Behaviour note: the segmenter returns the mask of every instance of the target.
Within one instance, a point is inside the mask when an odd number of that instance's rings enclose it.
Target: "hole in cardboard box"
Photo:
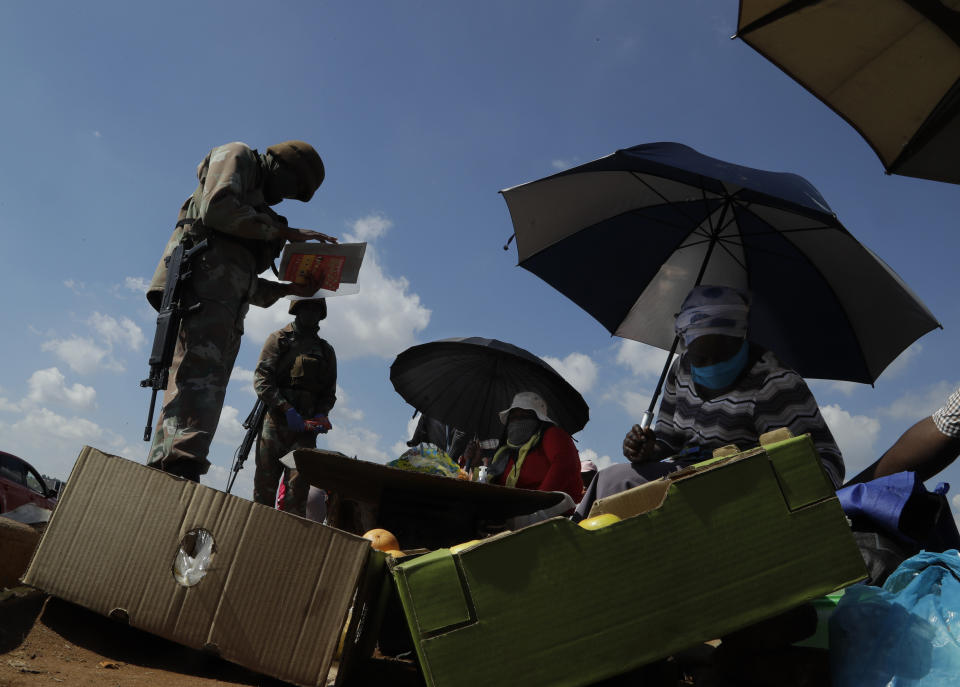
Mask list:
[[[209,570],[216,551],[214,536],[206,529],[199,528],[188,531],[181,541],[173,563],[172,570],[174,578],[178,584],[187,587],[191,587],[199,583]]]

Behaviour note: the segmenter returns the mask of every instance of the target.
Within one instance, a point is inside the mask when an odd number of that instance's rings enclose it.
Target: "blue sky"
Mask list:
[[[621,438],[645,406],[665,354],[615,337],[540,280],[516,266],[516,251],[501,248],[513,228],[499,191],[642,142],[677,141],[733,163],[803,175],[818,188],[848,229],[894,268],[944,325],[917,341],[872,386],[812,381],[812,388],[846,456],[849,475],[871,462],[907,427],[937,407],[960,382],[953,360],[960,323],[954,264],[959,242],[954,219],[960,189],[946,184],[885,175],[867,144],[837,116],[743,43],[732,39],[738,6],[733,0],[476,2],[409,2],[161,3],[6,3],[0,11],[0,66],[5,162],[0,168],[0,269],[5,330],[0,342],[0,448],[20,455],[48,474],[65,477],[84,443],[141,461],[148,394],[136,385],[145,375],[155,316],[142,296],[183,201],[195,186],[195,166],[212,146],[239,139],[258,149],[292,137],[312,142],[326,161],[328,179],[309,205],[289,200],[277,208],[294,225],[370,242],[358,295],[333,299],[322,332],[340,356],[340,400],[331,415],[335,428],[320,444],[376,462],[396,458],[413,412],[393,390],[387,374],[395,354],[415,343],[454,336],[488,336],[512,342],[549,359],[585,394],[593,419],[577,437],[582,454],[600,461],[620,460]],[[205,482],[223,489],[242,420],[252,404],[251,373],[266,334],[288,322],[284,304],[268,310],[252,309]],[[251,494],[252,460],[235,487],[242,496]],[[960,484],[960,466],[953,466],[941,478]]]

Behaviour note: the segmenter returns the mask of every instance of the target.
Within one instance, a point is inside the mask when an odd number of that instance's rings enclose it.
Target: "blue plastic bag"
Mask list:
[[[834,687],[951,687],[960,684],[960,555],[956,549],[940,553],[924,551],[908,559],[893,572],[881,588],[863,585],[849,587],[831,617],[829,625],[831,670]]]

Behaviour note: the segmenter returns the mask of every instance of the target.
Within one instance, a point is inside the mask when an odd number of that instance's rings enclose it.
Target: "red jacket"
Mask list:
[[[565,431],[555,426],[549,426],[545,431],[539,444],[528,452],[522,465],[516,486],[520,488],[545,491],[560,491],[568,493],[575,502],[579,502],[583,491],[579,454],[570,435]],[[515,459],[511,458],[504,471],[496,479],[497,484],[504,485],[507,477],[513,467]]]

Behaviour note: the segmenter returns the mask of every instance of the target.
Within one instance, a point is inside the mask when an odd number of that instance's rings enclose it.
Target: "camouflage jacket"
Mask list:
[[[243,248],[251,254],[256,275],[266,269],[280,252],[284,242],[275,226],[262,222],[262,215],[266,214],[285,223],[267,204],[263,196],[264,170],[260,154],[243,143],[235,142],[217,147],[210,151],[197,168],[199,184],[194,192],[181,207],[176,228],[170,238],[148,289],[147,297],[153,307],[158,309],[166,278],[166,259],[187,231],[196,241],[206,238],[211,238],[211,250],[216,251],[218,242],[225,241],[233,245],[228,247],[233,254],[247,255]],[[276,283],[259,278],[248,302],[263,307],[271,305],[283,294]]]
[[[282,409],[288,402],[305,418],[327,414],[336,402],[337,365],[334,349],[314,332],[302,332],[292,323],[268,336],[261,353],[254,375],[254,389],[275,419],[284,418]]]

